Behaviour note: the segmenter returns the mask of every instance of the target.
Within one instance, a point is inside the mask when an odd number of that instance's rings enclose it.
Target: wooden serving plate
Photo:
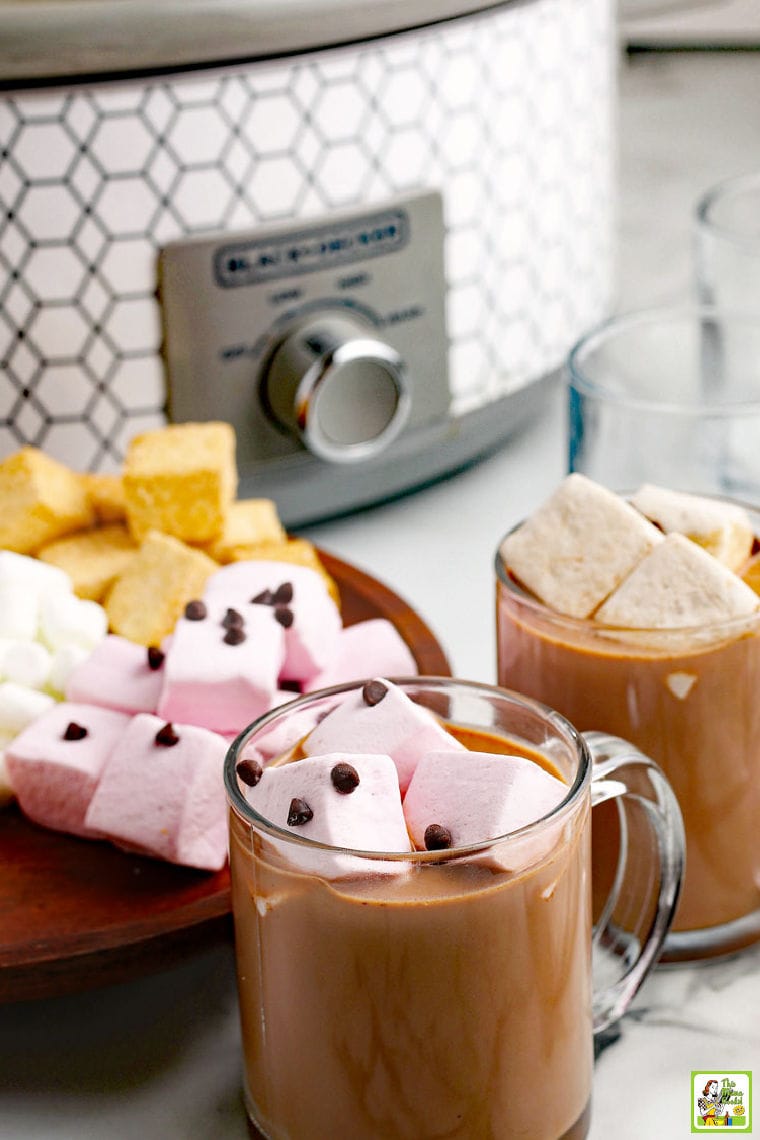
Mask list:
[[[227,868],[213,875],[122,852],[107,843],[79,839],[34,826],[13,806],[0,812],[0,1002],[55,995],[117,982],[165,968],[203,948],[231,937],[229,876]],[[449,666],[441,646],[419,616],[388,587],[351,565],[320,551],[321,560],[340,588],[344,626],[379,616],[392,622],[412,652],[421,675],[449,675]]]

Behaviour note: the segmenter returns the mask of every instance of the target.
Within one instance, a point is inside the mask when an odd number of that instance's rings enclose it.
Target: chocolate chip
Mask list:
[[[303,825],[310,821],[313,817],[313,812],[309,805],[303,799],[297,798],[292,798],[290,805],[287,820],[288,826],[293,827]]]
[[[344,762],[339,762],[332,769],[330,774],[333,785],[339,793],[344,795],[352,793],[358,785],[360,781],[359,775],[356,769],[348,763]]]
[[[273,604],[273,594],[269,589],[265,589],[251,599],[251,604],[264,604],[269,605]]]
[[[84,726],[72,721],[67,725],[62,738],[68,741],[78,741],[84,738],[88,735],[88,731]]]
[[[169,747],[176,745],[179,741],[179,737],[171,723],[167,722],[163,726],[156,734],[155,739],[155,743],[162,746]]]
[[[285,606],[276,606],[274,610],[274,618],[286,629],[290,628],[293,625],[294,617],[292,610]]]
[[[302,691],[301,683],[297,680],[283,679],[278,680],[278,688],[282,690],[300,694]]]
[[[378,680],[373,680],[366,683],[362,690],[362,696],[365,704],[371,707],[375,706],[383,699],[387,692],[387,686]]]
[[[452,844],[452,836],[450,831],[441,824],[434,823],[429,825],[425,830],[424,837],[425,848],[430,851],[450,848]]]
[[[240,780],[249,787],[255,787],[259,782],[263,773],[263,767],[256,761],[248,758],[240,760],[236,766],[236,772]]]
[[[147,662],[149,669],[156,671],[162,666],[166,656],[162,650],[155,646],[150,646],[147,650]]]
[[[228,608],[221,622],[223,627],[229,629],[235,627],[241,627],[245,624],[244,621],[243,615],[233,608]]]
[[[287,605],[293,600],[293,587],[291,582],[285,582],[278,586],[272,597],[273,604],[278,605]]]
[[[223,639],[224,643],[230,645],[237,645],[246,640],[246,635],[244,629],[239,626],[230,626],[227,630]]]
[[[188,602],[185,607],[184,614],[186,619],[190,621],[200,621],[205,619],[207,615],[207,608],[204,602],[198,599],[195,599]]]

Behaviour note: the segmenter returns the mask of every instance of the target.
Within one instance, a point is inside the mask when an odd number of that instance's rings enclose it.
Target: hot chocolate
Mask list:
[[[248,1108],[268,1140],[415,1140],[444,1136],[456,1140],[568,1140],[586,1135],[592,1068],[588,798],[583,796],[570,805],[526,867],[501,856],[514,841],[508,838],[487,845],[486,857],[448,858],[449,852],[415,852],[400,874],[375,873],[368,857],[363,874],[331,880],[295,869],[268,837],[232,811],[230,852]],[[559,776],[549,757],[508,738],[446,726],[468,750],[519,754]]]

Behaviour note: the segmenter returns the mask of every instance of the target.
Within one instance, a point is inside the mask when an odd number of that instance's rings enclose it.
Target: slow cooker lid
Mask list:
[[[479,0],[0,0],[0,81],[5,88],[25,82],[59,81],[67,77],[140,73],[288,55],[368,39],[431,24],[525,0],[502,0],[490,3]]]

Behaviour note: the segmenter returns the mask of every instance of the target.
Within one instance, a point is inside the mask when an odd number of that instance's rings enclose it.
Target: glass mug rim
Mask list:
[[[444,851],[379,851],[340,847],[295,834],[273,823],[254,809],[242,793],[235,768],[243,749],[256,734],[268,728],[279,718],[293,714],[312,704],[360,690],[368,679],[353,681],[306,693],[262,715],[245,728],[230,744],[224,762],[224,782],[229,806],[242,821],[270,837],[304,850],[337,852],[369,862],[395,862],[416,865],[434,864],[439,867],[513,841],[517,843],[557,825],[575,810],[580,799],[590,789],[592,770],[591,755],[583,735],[563,716],[543,703],[501,686],[451,677],[419,675],[415,676],[382,678],[404,688],[420,685],[433,693],[455,689],[492,699],[496,697],[514,708],[526,709],[554,730],[574,752],[577,763],[574,777],[561,801],[546,814],[516,830]],[[474,725],[475,730],[488,731],[502,726]]]
[[[754,171],[749,173],[724,179],[707,189],[696,203],[695,212],[698,225],[713,233],[740,245],[742,249],[760,247],[760,235],[749,235],[734,227],[716,219],[713,213],[714,208],[719,201],[740,195],[750,188],[760,190],[760,171]]]
[[[750,308],[742,309],[705,304],[683,304],[679,305],[639,308],[611,315],[588,330],[575,341],[568,352],[565,365],[571,388],[584,395],[633,410],[683,418],[730,418],[743,414],[760,415],[760,400],[743,400],[717,402],[683,403],[639,397],[633,394],[613,390],[604,383],[589,377],[584,370],[584,362],[597,348],[620,333],[626,333],[639,327],[712,320],[721,325],[743,325],[758,330],[758,313]]]
[[[547,624],[576,634],[604,636],[636,635],[636,640],[627,642],[626,649],[662,654],[667,645],[663,645],[663,639],[681,640],[692,637],[701,638],[687,652],[692,653],[712,651],[723,639],[728,640],[739,634],[760,631],[760,609],[754,613],[707,624],[703,622],[692,626],[646,627],[621,626],[601,622],[593,618],[577,618],[554,610],[526,590],[509,574],[505,560],[501,552],[504,541],[527,520],[523,518],[507,531],[498,544],[494,558],[494,567],[498,583],[522,605],[542,619]],[[752,513],[756,521],[760,521],[760,510],[735,499],[699,493],[701,498],[714,498],[726,503],[743,507]],[[648,646],[641,639],[649,635],[659,643]],[[713,635],[708,642],[703,639],[706,631]],[[609,648],[620,648],[620,640]],[[679,656],[685,651],[680,647]]]

